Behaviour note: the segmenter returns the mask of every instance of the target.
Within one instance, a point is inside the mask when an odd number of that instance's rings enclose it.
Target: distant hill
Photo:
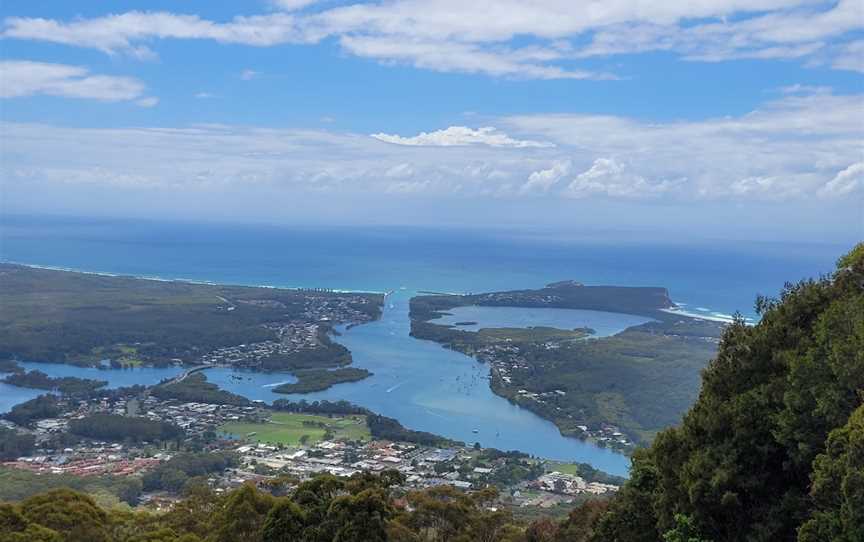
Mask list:
[[[471,305],[491,306],[544,307],[595,310],[657,317],[660,310],[675,307],[666,288],[658,287],[596,286],[587,286],[572,280],[565,280],[548,284],[545,288],[516,290],[475,294],[457,295],[440,294],[419,296],[412,299],[412,318],[428,319],[423,310],[444,310],[458,306]]]

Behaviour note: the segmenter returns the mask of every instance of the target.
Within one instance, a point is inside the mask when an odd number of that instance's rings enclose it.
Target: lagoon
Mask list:
[[[451,325],[473,322],[469,325],[457,325],[459,330],[474,331],[484,328],[513,328],[546,327],[567,330],[587,327],[595,330],[591,337],[604,337],[614,335],[629,327],[653,321],[649,318],[627,314],[591,310],[552,308],[481,306],[472,305],[448,309],[443,317],[432,320],[432,324]]]

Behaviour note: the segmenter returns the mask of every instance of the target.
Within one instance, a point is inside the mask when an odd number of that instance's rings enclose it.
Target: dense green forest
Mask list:
[[[110,508],[136,504],[141,493],[142,483],[140,478],[132,476],[101,475],[97,476],[78,476],[70,474],[37,473],[20,469],[0,467],[0,501],[20,501],[32,496],[55,489],[64,488],[76,490],[92,496],[100,504]],[[0,541],[5,542],[8,535],[0,519]]]
[[[18,425],[25,426],[31,426],[33,422],[43,419],[57,417],[61,412],[57,397],[49,394],[45,394],[25,402],[14,405],[9,412],[1,415],[6,419]]]
[[[295,383],[283,384],[274,388],[273,391],[277,393],[289,394],[302,393],[310,393],[324,390],[336,384],[357,381],[364,379],[372,375],[367,369],[351,367],[343,367],[345,368],[327,369],[311,369],[296,371],[293,373],[299,380]]]
[[[69,422],[69,432],[75,435],[100,440],[114,441],[153,442],[167,441],[182,438],[185,434],[180,427],[166,422],[150,420],[146,418],[97,413],[78,419],[74,419]]]
[[[76,396],[79,395],[86,395],[99,388],[107,385],[107,381],[84,379],[76,377],[51,377],[45,373],[37,370],[26,372],[15,372],[6,376],[2,381],[9,384],[17,386],[52,391],[58,391],[63,394]]]
[[[654,316],[659,309],[666,309],[674,306],[666,289],[658,287],[587,286],[574,281],[560,281],[538,289],[517,290],[463,295],[439,294],[423,295],[413,298],[410,303],[411,317],[420,320],[427,320],[434,317],[434,313],[461,306],[472,305],[497,306],[545,307],[584,309]]]
[[[306,320],[307,302],[314,299],[318,303],[341,295],[329,292],[199,284],[177,281],[164,281],[50,270],[3,263],[0,267],[0,304],[5,310],[0,312],[0,358],[17,358],[35,361],[56,361],[91,365],[120,351],[127,362],[167,363],[174,359],[191,362],[203,354],[218,348],[278,339],[274,330],[264,328],[261,324],[294,320]],[[378,317],[383,297],[379,294],[352,294],[351,308],[372,317]]]
[[[20,433],[14,430],[3,427],[0,427],[0,461],[5,460],[13,460],[23,456],[29,455],[33,450],[35,446],[35,438],[33,435]]]
[[[178,382],[168,382],[152,387],[150,393],[159,398],[165,400],[173,399],[185,402],[196,402],[216,404],[223,404],[241,406],[247,406],[253,404],[250,400],[242,396],[221,389],[215,384],[208,382],[203,372],[195,372]]]
[[[840,260],[833,276],[786,285],[779,299],[758,298],[756,306],[763,318],[755,327],[739,322],[726,329],[717,355],[704,372],[701,394],[680,425],[660,433],[651,448],[635,454],[630,480],[593,528],[593,541],[740,541],[859,542],[864,540],[864,317],[864,243]]]
[[[192,453],[182,453],[175,455],[170,459],[161,463],[158,467],[146,473],[141,479],[144,491],[164,490],[174,492],[179,492],[191,482],[195,482],[197,478],[213,472],[221,472],[227,468],[236,467],[239,463],[237,456],[231,452],[216,452]]]
[[[479,541],[522,540],[522,529],[513,523],[509,513],[486,508],[495,496],[494,490],[466,493],[446,487],[408,493],[395,500],[393,487],[401,481],[401,475],[391,470],[380,475],[362,474],[344,480],[325,474],[302,483],[284,496],[276,496],[247,484],[224,496],[214,495],[202,485],[189,487],[187,498],[163,514],[106,509],[99,506],[89,496],[66,489],[55,490],[28,498],[17,504],[0,504],[0,541],[9,542],[263,542],[309,541],[372,542],[390,540]],[[285,494],[278,479],[269,489],[277,495]]]

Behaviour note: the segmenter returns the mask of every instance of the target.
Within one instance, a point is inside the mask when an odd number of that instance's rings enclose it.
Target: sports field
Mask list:
[[[302,444],[301,440],[305,434],[307,444],[312,444],[324,439],[325,433],[329,430],[333,435],[334,440],[369,440],[371,436],[364,416],[350,416],[329,418],[325,416],[291,413],[274,413],[269,423],[240,423],[234,422],[226,424],[220,427],[220,431],[258,442],[263,442],[273,444],[295,445]]]

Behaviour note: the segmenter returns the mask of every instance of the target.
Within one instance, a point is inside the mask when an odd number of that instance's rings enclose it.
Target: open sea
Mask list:
[[[537,287],[567,278],[590,284],[661,286],[669,288],[672,299],[689,312],[723,318],[737,311],[752,319],[755,294],[776,295],[786,282],[830,272],[837,258],[851,247],[823,244],[712,241],[695,244],[663,239],[635,242],[587,232],[551,235],[520,231],[490,232],[387,227],[326,229],[279,226],[207,224],[56,218],[4,217],[0,223],[0,260],[95,272],[222,283],[292,287],[319,287],[352,290],[391,291],[381,320],[345,331],[337,340],[350,349],[356,366],[368,368],[375,376],[360,382],[340,385],[302,399],[347,399],[399,420],[407,427],[506,450],[514,449],[553,459],[587,462],[611,473],[626,474],[628,458],[578,440],[562,437],[554,425],[490,393],[487,367],[463,355],[408,336],[408,300],[419,291],[472,292]],[[301,398],[272,393],[273,384],[291,380],[291,376],[208,369],[207,379],[252,399]],[[573,321],[574,315],[497,311],[493,314],[467,310],[459,319],[517,326]],[[582,310],[575,321],[609,335],[634,324],[636,317]],[[0,412],[39,393],[0,384]],[[105,370],[94,376],[121,385],[126,378],[155,383],[169,374],[143,371],[108,377]],[[71,374],[80,369],[39,364],[48,374]]]

